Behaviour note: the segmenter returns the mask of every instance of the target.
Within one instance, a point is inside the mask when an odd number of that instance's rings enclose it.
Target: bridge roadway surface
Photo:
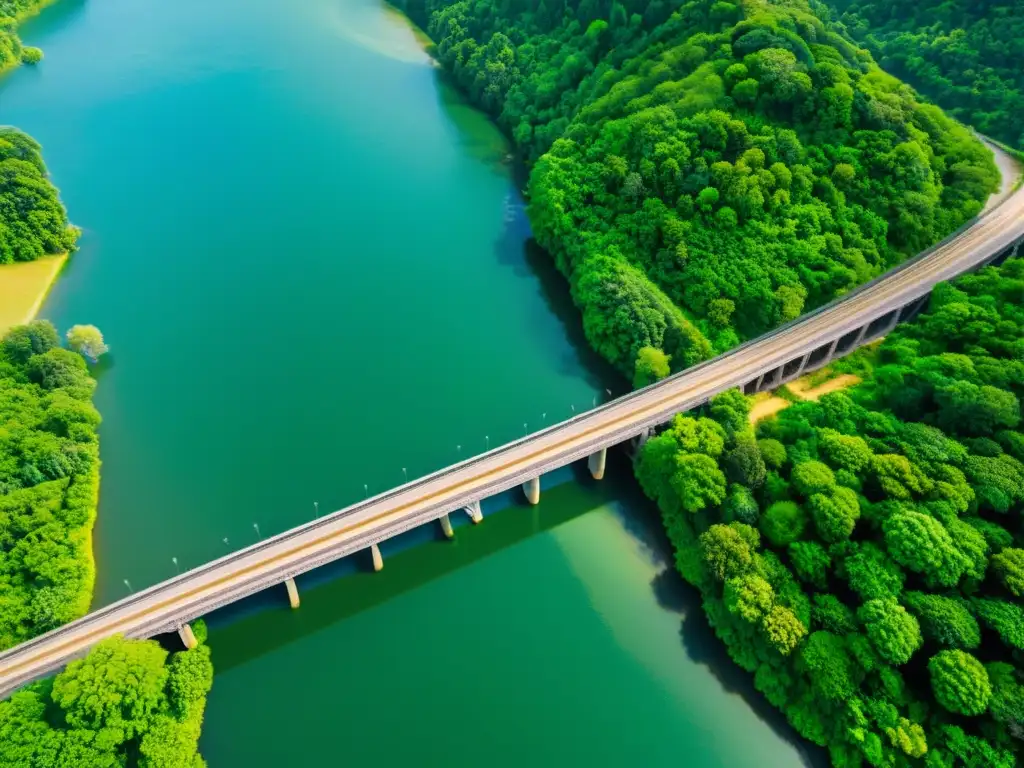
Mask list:
[[[509,489],[580,458],[625,441],[704,402],[719,392],[749,383],[765,373],[807,354],[927,295],[935,284],[987,263],[1024,239],[1024,188],[939,245],[834,302],[716,358],[534,434],[276,536],[165,581],[0,654],[0,697],[61,667],[104,638],[120,633],[127,637],[142,638],[176,630],[183,623],[294,576]]]

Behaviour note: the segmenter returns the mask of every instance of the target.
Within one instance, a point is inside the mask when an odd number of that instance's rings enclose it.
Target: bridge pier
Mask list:
[[[599,480],[603,479],[606,467],[607,448],[603,448],[588,457],[588,467],[594,479]]]
[[[186,649],[190,650],[195,648],[199,644],[190,625],[186,622],[178,627],[178,635]]]
[[[439,520],[443,532],[446,538],[451,539],[454,535],[453,529],[450,520],[449,515],[446,513],[440,516]]]
[[[464,510],[468,515],[474,524],[479,524],[483,520],[481,504],[478,500],[465,507]]]
[[[370,546],[372,556],[373,568],[376,573],[382,570],[384,565],[382,556],[378,545],[375,543]]]
[[[299,608],[300,604],[300,598],[294,578],[289,577],[284,581],[288,595],[290,607],[293,609]]]
[[[524,483],[522,487],[525,495],[528,501],[531,505],[535,505],[539,503],[540,499],[540,489],[539,476]]]

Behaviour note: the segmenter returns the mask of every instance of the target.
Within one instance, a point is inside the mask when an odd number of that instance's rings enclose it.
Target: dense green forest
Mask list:
[[[735,390],[715,398],[703,414],[676,417],[670,429],[649,441],[640,456],[636,474],[646,493],[658,503],[675,550],[678,571],[702,592],[705,613],[735,662],[753,674],[755,685],[804,737],[829,748],[834,765],[1012,768],[1024,753],[1024,445],[1020,405],[1024,387],[1024,261],[1016,260],[937,287],[926,314],[890,334],[878,350],[871,379],[849,392],[828,394],[818,402],[799,402],[751,430],[748,399]]]
[[[928,246],[976,214],[999,180],[989,152],[936,107],[917,103],[911,89],[879,69],[868,54],[812,13],[804,0],[724,2],[720,0],[541,0],[404,0],[399,4],[436,39],[436,55],[460,85],[509,131],[531,165],[529,211],[535,234],[569,279],[591,345],[631,378],[641,349],[650,347],[667,355],[671,371],[681,369],[826,302]]]
[[[997,139],[1024,149],[1024,64],[1024,2],[1020,0],[825,0],[851,35],[871,50],[885,69],[905,79],[956,117]]]
[[[77,229],[69,225],[65,209],[59,198],[57,190],[48,178],[38,144],[30,137],[14,128],[0,126],[0,264],[32,260],[44,255],[69,252],[73,249],[78,233]]]
[[[40,321],[12,329],[0,342],[0,607],[0,648],[7,648],[84,614],[90,603],[94,576],[91,552],[91,532],[96,513],[99,477],[97,430],[100,418],[91,401],[95,383],[82,356],[61,347],[58,335],[51,323]]]
[[[97,644],[85,659],[74,661],[55,678],[28,686],[0,704],[0,763],[6,768],[120,768],[129,764],[141,768],[201,768],[206,765],[196,751],[207,696],[212,684],[213,670],[207,645],[170,655],[154,641],[131,641],[115,636]]]

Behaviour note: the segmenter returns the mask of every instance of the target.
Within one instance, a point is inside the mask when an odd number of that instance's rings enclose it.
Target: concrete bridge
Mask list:
[[[0,654],[0,696],[58,669],[102,639],[115,634],[139,639],[177,630],[187,646],[195,643],[188,621],[261,590],[285,584],[293,608],[300,604],[294,576],[359,551],[370,549],[376,570],[384,566],[377,544],[412,528],[439,520],[447,535],[451,533],[449,514],[465,511],[476,522],[481,521],[480,500],[521,485],[528,501],[535,505],[540,499],[540,476],[585,457],[595,478],[603,476],[607,449],[618,444],[644,441],[653,429],[725,390],[739,386],[747,393],[770,389],[817,368],[890,331],[922,310],[934,285],[960,274],[1016,255],[1024,242],[1024,190],[1018,190],[996,207],[932,249],[836,301],[714,359],[556,425],[281,534],[165,581]]]

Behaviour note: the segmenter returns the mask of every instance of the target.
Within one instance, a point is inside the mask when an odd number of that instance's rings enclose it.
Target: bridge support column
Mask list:
[[[294,578],[289,578],[284,581],[287,590],[290,606],[293,610],[299,608],[300,604],[300,598]]]
[[[531,505],[535,505],[539,503],[540,499],[540,489],[539,476],[524,483],[522,487],[525,495],[528,501]]]
[[[373,568],[376,573],[382,570],[384,565],[382,556],[378,545],[373,543],[370,548],[372,556]]]
[[[483,519],[481,505],[480,501],[477,501],[465,507],[465,511],[468,515],[474,524],[479,524]]]
[[[453,529],[450,520],[449,515],[446,513],[440,516],[439,521],[443,532],[446,538],[451,539],[454,535]]]
[[[599,480],[603,479],[606,466],[607,448],[603,448],[588,457],[588,467],[594,479]]]
[[[190,625],[186,623],[179,626],[178,631],[179,636],[186,649],[190,650],[195,648],[199,644]]]

